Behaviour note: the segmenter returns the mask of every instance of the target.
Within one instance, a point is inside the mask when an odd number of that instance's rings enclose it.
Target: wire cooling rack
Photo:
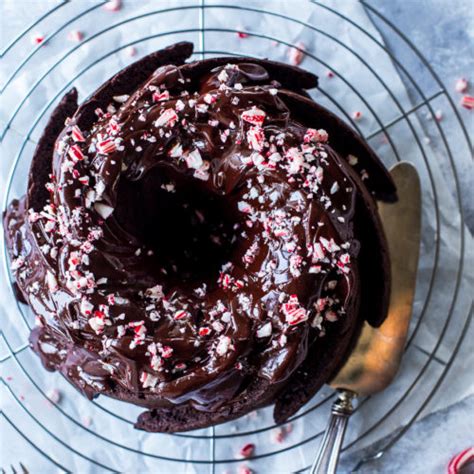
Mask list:
[[[362,424],[363,428],[350,431],[343,451],[355,451],[376,438],[392,433],[394,424],[402,427],[359,463],[381,455],[398,441],[420,416],[443,382],[455,361],[470,321],[472,306],[459,309],[466,241],[463,210],[455,154],[472,150],[466,127],[457,108],[442,82],[423,56],[403,33],[372,6],[361,2],[368,14],[388,41],[396,41],[412,59],[413,67],[389,50],[379,37],[330,4],[313,1],[303,5],[314,13],[304,19],[296,12],[291,15],[274,7],[278,2],[235,4],[202,0],[193,2],[153,2],[151,11],[135,14],[133,8],[116,17],[99,17],[105,22],[79,44],[69,44],[44,68],[40,68],[20,98],[12,106],[1,136],[3,143],[13,143],[15,158],[9,171],[4,206],[23,189],[32,149],[51,108],[72,85],[80,85],[89,72],[107,64],[105,78],[123,65],[108,62],[133,47],[143,48],[143,53],[153,51],[155,42],[161,46],[179,39],[191,39],[196,45],[195,57],[202,58],[217,55],[251,55],[244,47],[219,51],[220,40],[243,31],[245,24],[221,25],[215,19],[217,13],[238,19],[261,18],[261,29],[247,31],[255,43],[252,48],[271,43],[277,48],[303,47],[285,32],[296,30],[303,32],[307,43],[316,40],[338,48],[348,57],[356,58],[361,67],[390,99],[391,116],[367,102],[363,85],[355,86],[345,73],[327,62],[325,50],[306,49],[304,67],[323,75],[329,70],[339,84],[370,116],[370,128],[355,120],[345,101],[322,79],[317,99],[338,113],[375,147],[388,166],[405,158],[407,136],[417,156],[425,193],[432,203],[423,218],[432,221],[432,232],[423,236],[422,258],[429,262],[418,289],[420,304],[416,307],[406,352],[419,354],[409,375],[395,393],[361,400],[351,425]],[[223,468],[237,469],[233,446],[253,441],[259,448],[247,464],[258,472],[275,472],[280,465],[301,473],[308,469],[321,438],[333,393],[327,388],[290,420],[293,432],[289,433],[289,423],[282,428],[272,422],[269,412],[204,430],[173,435],[145,435],[132,429],[135,411],[115,401],[101,398],[87,403],[59,376],[54,379],[64,398],[58,401],[48,389],[48,380],[54,375],[47,375],[28,349],[27,336],[34,323],[30,310],[12,299],[10,310],[18,317],[14,328],[3,324],[0,336],[1,389],[6,408],[1,413],[3,429],[25,442],[44,473],[47,468],[78,472],[133,471],[134,464],[153,472],[183,472],[222,472]],[[31,68],[35,61],[55,38],[62,38],[73,26],[96,20],[103,4],[82,2],[82,9],[69,13],[70,2],[61,2],[46,12],[11,41],[1,54],[7,58],[38,28],[51,25],[44,42],[22,58],[10,72],[1,92],[7,94]],[[409,105],[389,85],[383,71],[358,53],[358,49],[336,34],[323,30],[313,19],[321,14],[337,19],[344,27],[356,31],[378,54],[389,58],[404,80],[411,98]],[[448,254],[442,243],[445,223],[440,203],[439,172],[433,168],[434,155],[429,141],[438,142],[445,161],[443,176],[454,203],[455,215],[451,215],[456,251]],[[191,24],[171,23],[169,29],[149,35],[141,32],[139,26],[150,19],[166,19],[169,15],[191,17]],[[427,340],[425,331],[435,296],[441,287],[445,301],[443,315]],[[454,144],[435,117],[440,103],[455,125],[458,138]],[[75,65],[67,79],[55,80],[55,73],[80,53],[82,48],[89,48],[89,54]],[[48,96],[39,112],[31,114],[29,101],[40,93],[45,82],[55,93]],[[120,48],[107,48],[105,38],[135,24],[133,37],[119,40]],[[453,268],[449,281],[439,281],[440,269],[448,260]],[[271,434],[288,434],[281,444],[269,442]],[[5,249],[3,245],[4,269],[11,283]],[[93,410],[93,420],[80,414],[87,410]],[[36,466],[25,466],[34,473]],[[275,23],[281,28],[268,28]]]

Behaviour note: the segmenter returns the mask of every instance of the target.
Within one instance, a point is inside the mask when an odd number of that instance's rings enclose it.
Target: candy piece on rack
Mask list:
[[[133,57],[136,56],[137,52],[137,50],[134,46],[130,46],[125,49],[126,53],[129,57]]]
[[[306,47],[304,43],[302,42],[298,42],[294,47],[290,47],[289,51],[288,52],[288,58],[291,65],[297,66],[301,64],[303,60],[305,55]]]
[[[31,38],[31,42],[36,45],[40,44],[44,42],[45,36],[39,33],[35,33]]]
[[[84,37],[84,33],[82,31],[78,30],[72,30],[68,33],[67,37],[69,41],[78,42],[82,41]]]
[[[465,94],[462,98],[461,103],[462,106],[467,109],[472,110],[474,107],[474,96],[466,95]]]
[[[122,7],[122,1],[120,0],[109,0],[108,2],[104,4],[103,8],[107,11],[114,12],[119,11]]]
[[[442,121],[443,117],[443,112],[440,110],[436,110],[434,114],[435,120],[439,122]]]
[[[356,121],[358,121],[362,119],[362,112],[358,111],[355,111],[353,114],[353,119]]]
[[[237,34],[238,38],[244,39],[250,36],[249,35],[249,34],[243,30],[245,30],[246,29],[242,27],[238,27],[238,31]]]
[[[86,427],[86,428],[91,426],[92,422],[93,421],[91,417],[87,415],[84,415],[81,419],[81,421],[84,427]]]
[[[253,474],[253,472],[249,467],[245,465],[241,465],[238,470],[238,474]]]
[[[474,447],[471,447],[464,450],[451,459],[448,466],[448,474],[456,474],[460,473],[462,468],[470,464],[474,463]],[[465,472],[472,472],[472,465],[470,469]]]
[[[469,86],[468,80],[464,78],[460,78],[456,83],[455,88],[456,91],[460,93],[462,93],[466,92]]]
[[[332,78],[336,75],[330,70],[329,69],[326,73],[326,75],[328,78]]]
[[[252,443],[246,443],[239,451],[238,456],[241,458],[248,458],[252,456],[255,451],[255,445]]]
[[[47,392],[47,396],[50,401],[54,404],[55,404],[59,403],[61,399],[61,395],[60,391],[56,388],[53,388]]]

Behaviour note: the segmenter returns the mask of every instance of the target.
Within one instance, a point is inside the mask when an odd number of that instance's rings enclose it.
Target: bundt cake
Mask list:
[[[305,404],[345,361],[365,320],[377,327],[386,315],[390,287],[389,258],[375,200],[396,201],[396,191],[389,174],[369,146],[346,124],[310,98],[306,91],[317,86],[317,76],[293,66],[266,60],[226,57],[186,62],[192,53],[192,43],[179,43],[142,58],[110,79],[78,108],[76,90],[69,91],[53,113],[34,154],[25,197],[12,201],[4,215],[6,242],[20,296],[31,308],[37,320],[29,342],[48,370],[58,370],[88,398],[102,394],[147,408],[135,425],[147,431],[174,432],[199,428],[231,420],[258,408],[274,404],[274,419],[281,423]]]

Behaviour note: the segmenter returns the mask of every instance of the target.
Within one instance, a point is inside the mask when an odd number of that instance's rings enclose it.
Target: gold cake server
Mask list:
[[[393,167],[390,171],[397,188],[399,201],[393,204],[379,203],[379,211],[388,243],[391,261],[391,270],[392,284],[388,315],[383,324],[378,328],[374,328],[366,322],[356,345],[350,357],[334,379],[329,384],[339,392],[337,400],[332,405],[330,421],[322,442],[319,453],[311,469],[311,474],[335,474],[340,451],[348,420],[353,411],[352,401],[357,396],[374,394],[384,389],[392,382],[399,368],[404,350],[408,332],[414,296],[418,263],[420,239],[421,206],[420,182],[416,169],[408,162],[401,162]]]

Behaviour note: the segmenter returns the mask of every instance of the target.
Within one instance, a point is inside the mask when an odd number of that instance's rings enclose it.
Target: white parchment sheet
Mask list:
[[[288,45],[302,41],[308,52],[301,66],[320,75],[320,90],[313,92],[314,98],[348,120],[356,110],[362,112],[362,119],[355,124],[389,167],[396,162],[396,155],[415,164],[421,176],[423,192],[423,222],[420,265],[412,328],[415,332],[395,383],[385,392],[363,403],[351,420],[346,440],[348,446],[360,437],[352,449],[359,449],[389,434],[411,421],[450,363],[472,301],[473,267],[472,237],[461,224],[453,174],[446,146],[437,139],[444,124],[425,120],[429,110],[426,104],[406,119],[396,119],[420,102],[420,98],[409,97],[396,67],[382,48],[348,20],[361,27],[383,46],[384,42],[360,3],[325,1],[322,5],[335,9],[342,17],[321,6],[305,1],[244,2],[206,1],[204,16],[199,9],[200,1],[125,1],[122,10],[112,13],[97,7],[97,1],[75,1],[58,9],[11,48],[2,60],[0,75],[1,87],[11,78],[1,97],[0,122],[2,133],[9,127],[1,144],[0,189],[2,200],[23,195],[31,154],[49,114],[61,95],[75,85],[82,101],[107,78],[132,61],[156,49],[181,40],[194,41],[197,52],[203,47],[212,54],[235,53],[287,61]],[[0,350],[2,428],[1,458],[23,463],[32,472],[50,473],[65,469],[80,473],[104,472],[108,469],[128,472],[236,472],[240,463],[221,463],[212,471],[207,464],[177,463],[169,459],[203,461],[232,459],[244,443],[255,442],[257,455],[283,452],[244,463],[259,473],[290,472],[311,464],[329,413],[331,390],[323,389],[301,412],[281,444],[274,443],[271,429],[254,434],[241,434],[273,425],[271,408],[215,428],[216,442],[210,443],[211,428],[181,436],[142,433],[134,430],[132,424],[141,409],[103,398],[92,403],[83,398],[58,375],[45,372],[28,348],[9,358],[10,351],[23,348],[29,332],[19,310],[31,324],[31,313],[14,301],[4,264],[0,284],[0,309],[1,325]],[[445,381],[420,416],[458,401],[474,391],[471,376],[473,354],[464,343],[450,368]],[[4,18],[10,18],[2,46],[58,2],[3,1]],[[453,141],[447,137],[456,162],[471,158],[462,137]],[[34,53],[30,38],[35,31],[55,35]],[[444,109],[446,122],[456,120],[442,95],[430,102],[434,109]],[[86,35],[81,43],[67,41],[68,32],[79,28]],[[53,389],[58,389],[62,397],[56,407],[44,398]],[[58,463],[58,467],[28,443],[32,442]],[[250,32],[249,38],[238,38],[236,28]],[[376,131],[392,121],[397,122],[383,134]],[[128,44],[136,47],[137,56],[130,58]],[[429,354],[436,350],[436,360],[429,361]],[[203,38],[199,33],[200,26],[207,29]],[[13,425],[29,439],[22,438]],[[472,331],[465,337],[472,340]]]

